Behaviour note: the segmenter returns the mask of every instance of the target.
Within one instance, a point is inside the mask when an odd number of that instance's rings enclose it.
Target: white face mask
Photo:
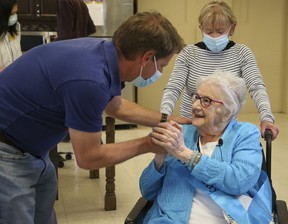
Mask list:
[[[17,14],[13,14],[15,15],[11,15],[9,18],[8,22],[8,26],[13,26],[15,23],[16,25],[16,23],[18,19]]]
[[[156,70],[154,74],[149,78],[145,80],[142,76],[142,74],[143,66],[141,66],[140,74],[137,78],[132,81],[132,83],[134,86],[141,87],[145,87],[153,83],[158,80],[161,76],[162,74],[157,68],[157,64],[155,56],[154,55],[155,68]]]

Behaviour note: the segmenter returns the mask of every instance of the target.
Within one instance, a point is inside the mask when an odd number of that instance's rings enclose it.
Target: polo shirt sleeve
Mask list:
[[[80,80],[76,81],[70,81],[63,84],[58,88],[57,92],[60,96],[64,108],[65,114],[65,124],[67,127],[82,131],[89,132],[97,132],[102,130],[102,114],[106,106],[110,99],[109,90],[105,85],[91,81]]]

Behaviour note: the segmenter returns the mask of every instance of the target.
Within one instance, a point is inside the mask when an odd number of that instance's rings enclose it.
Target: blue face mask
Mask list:
[[[155,82],[161,77],[162,73],[157,69],[157,65],[155,55],[154,57],[155,67],[156,71],[151,77],[145,80],[142,76],[142,74],[143,66],[141,66],[140,74],[137,78],[132,81],[132,84],[137,87],[145,87]]]
[[[209,50],[215,53],[219,53],[220,52],[226,47],[229,42],[229,39],[228,34],[225,34],[216,38],[211,37],[208,35],[204,33],[203,32],[204,38],[203,36],[203,41]]]
[[[13,14],[15,15],[11,15],[9,18],[8,22],[8,26],[13,26],[15,23],[16,25],[16,23],[18,19],[17,14]]]

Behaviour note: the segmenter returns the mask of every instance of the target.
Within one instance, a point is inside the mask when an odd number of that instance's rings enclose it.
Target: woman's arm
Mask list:
[[[158,192],[162,187],[162,179],[164,178],[165,174],[165,165],[160,168],[162,169],[158,170],[157,169],[155,165],[155,161],[153,159],[148,166],[149,167],[145,168],[140,177],[139,186],[140,184],[140,190],[143,197],[148,200],[154,200],[158,194]]]
[[[164,89],[164,90],[161,103],[160,110],[163,113],[169,114],[169,115],[173,113],[176,104],[184,88],[187,81],[188,73],[188,62],[190,55],[189,56],[190,49],[189,47],[185,47],[180,53],[177,57],[174,66],[173,71],[170,77],[167,85]]]
[[[241,66],[242,75],[246,83],[246,85],[250,95],[254,102],[259,112],[260,116],[261,126],[260,124],[262,138],[264,135],[265,129],[271,129],[273,136],[273,141],[277,137],[279,133],[279,129],[274,123],[275,119],[272,113],[269,97],[266,88],[265,84],[261,75],[260,71],[253,53],[247,46],[243,46],[242,55],[242,59]]]
[[[219,149],[215,153],[214,157],[210,159],[206,156],[202,156],[199,162],[192,171],[192,175],[196,177],[197,179],[226,193],[234,195],[240,195],[250,190],[256,183],[260,175],[262,163],[262,149],[260,143],[260,134],[259,130],[256,126],[248,125],[248,128],[242,128],[233,136],[232,134],[231,139],[227,139]],[[217,156],[217,159],[213,158]]]
[[[215,149],[212,159],[202,154],[198,163],[195,164],[191,172],[192,175],[205,184],[212,186],[226,193],[234,195],[240,195],[251,189],[256,183],[260,174],[262,163],[262,149],[260,145],[260,133],[258,128],[251,124],[246,123],[240,127],[229,131],[229,133],[226,137],[222,146]],[[187,148],[185,145],[181,128],[170,122],[171,123],[161,124],[157,127],[153,128],[151,135],[152,142],[165,148],[169,153],[183,162],[188,164],[189,157],[193,157],[194,152]]]

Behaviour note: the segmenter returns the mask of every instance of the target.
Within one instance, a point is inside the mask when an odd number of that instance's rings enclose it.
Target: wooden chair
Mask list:
[[[105,211],[117,210],[116,209],[116,204],[115,183],[115,166],[109,166],[111,167],[106,167],[106,192],[104,202],[104,207]],[[111,117],[107,116],[105,119],[106,123],[106,143],[114,143],[115,141],[115,119]],[[91,170],[90,173],[89,177],[92,179],[99,178],[99,170]]]

